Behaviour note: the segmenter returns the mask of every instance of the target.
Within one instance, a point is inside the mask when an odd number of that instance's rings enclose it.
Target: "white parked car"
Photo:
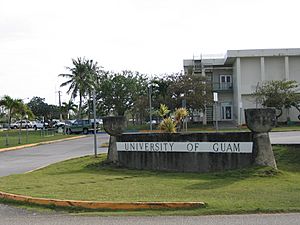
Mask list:
[[[57,121],[59,122],[55,122],[53,126],[56,128],[60,128],[58,127],[64,128],[66,124],[67,123],[63,122]]]
[[[11,129],[16,129],[21,127],[22,128],[27,128],[25,129],[30,128],[32,128],[32,123],[30,121],[26,120],[22,120],[18,121],[14,122],[16,123],[11,123],[10,126]]]
[[[156,120],[152,120],[151,124],[152,123],[153,124],[157,124],[157,121]],[[150,121],[148,121],[147,124],[150,124]]]
[[[32,121],[32,128],[36,129],[35,130],[39,129],[43,129],[47,127],[48,125],[49,124],[41,121]]]

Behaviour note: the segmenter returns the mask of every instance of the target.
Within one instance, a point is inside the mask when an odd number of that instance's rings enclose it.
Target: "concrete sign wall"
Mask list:
[[[117,142],[117,151],[130,151],[153,152],[201,152],[222,153],[252,153],[253,142]]]
[[[189,172],[201,172],[220,171],[247,167],[253,164],[255,152],[253,152],[252,134],[249,132],[240,132],[238,133],[186,133],[182,134],[178,133],[173,134],[159,133],[150,133],[124,134],[117,136],[118,163],[122,166],[135,169],[142,169]]]

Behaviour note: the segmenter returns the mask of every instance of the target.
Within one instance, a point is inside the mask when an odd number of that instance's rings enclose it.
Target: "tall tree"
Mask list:
[[[50,120],[54,118],[59,118],[60,116],[60,107],[55,105],[51,105],[46,103],[44,98],[38,97],[33,97],[27,105],[29,105],[28,106],[36,117],[39,117],[39,119]]]
[[[292,80],[270,80],[272,81],[267,81],[261,84],[256,90],[253,94],[253,95],[258,103],[265,107],[272,107],[276,108],[279,113],[276,116],[277,119],[281,116],[283,112],[283,108],[289,109],[290,108],[294,106],[295,107],[299,110],[300,99],[300,95],[296,92],[296,88],[298,87],[298,83],[296,81]],[[300,116],[297,117],[300,119]]]
[[[60,107],[56,105],[50,105],[52,104],[48,105],[48,107],[49,111],[48,109],[47,119],[52,120],[52,119],[56,119],[60,117],[60,111],[61,113]]]
[[[157,109],[158,108],[160,107],[160,104],[164,104],[171,108],[172,108],[171,101],[171,97],[169,92],[168,91],[170,84],[171,86],[172,80],[172,76],[174,75],[165,75],[162,77],[155,77],[148,82],[150,82],[149,85],[152,90],[151,92],[152,94],[152,103],[153,107]]]
[[[148,89],[147,87],[149,82],[145,75],[140,73],[136,72],[134,82],[135,80],[134,87],[135,85],[134,91],[132,96],[133,104],[131,108],[127,111],[132,115],[132,117],[134,124],[137,120],[141,125],[149,112],[148,110],[149,106],[149,102]]]
[[[64,115],[66,115],[66,117],[64,118],[70,119],[70,112],[76,113],[77,109],[77,105],[71,100],[67,101],[69,102],[63,102],[62,105],[62,110]]]
[[[178,74],[172,77],[172,82],[168,89],[169,92],[172,97],[175,108],[178,108],[182,106],[182,101],[186,101],[186,108],[190,110],[204,110],[206,105],[212,104],[212,95],[211,84],[206,80],[207,78],[199,75],[187,74],[188,75]]]
[[[27,122],[27,119],[31,119],[35,116],[34,115],[28,105],[24,104],[23,101],[19,101],[16,108],[16,116],[19,120],[20,118],[20,128],[19,126],[20,131],[21,131],[23,120],[24,119],[26,119]],[[27,124],[25,124],[26,126],[27,128]]]
[[[11,121],[13,116],[15,116],[18,111],[19,107],[20,109],[20,103],[21,105],[22,101],[21,99],[14,99],[7,95],[4,95],[0,101],[0,105],[4,107],[7,111],[8,120],[9,126],[10,128]]]
[[[21,119],[25,119],[23,118],[29,119],[33,119],[34,115],[29,106],[28,105],[23,103],[23,101],[20,101],[18,104],[17,108],[16,109],[16,114],[18,114],[20,118]]]
[[[142,75],[136,72],[126,71],[121,72],[123,73],[116,73],[112,72],[103,74],[99,79],[101,79],[101,83],[99,83],[97,90],[97,96],[98,108],[107,115],[108,114],[120,115],[124,115],[126,111],[133,109],[134,102],[138,99],[139,94],[141,94],[141,86],[145,79]],[[146,87],[144,87],[144,92],[146,92]]]
[[[73,67],[66,67],[66,69],[71,73],[63,74],[59,74],[59,76],[67,78],[68,80],[60,85],[61,87],[68,86],[69,86],[69,88],[67,92],[69,95],[71,92],[71,96],[74,100],[78,95],[79,97],[79,102],[78,115],[81,119],[82,115],[82,110],[83,100],[86,95],[90,95],[92,89],[93,90],[94,89],[94,85],[96,80],[99,69],[99,67],[96,62],[92,60],[88,60],[84,58],[79,58],[75,59],[72,59]]]
[[[43,116],[43,118],[47,117],[47,116],[49,112],[49,106],[46,102],[45,104],[45,98],[43,98],[35,96],[30,100],[28,104],[27,104],[35,116],[42,118]]]

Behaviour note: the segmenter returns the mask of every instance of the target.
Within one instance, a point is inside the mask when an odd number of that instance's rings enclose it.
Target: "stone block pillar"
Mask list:
[[[263,166],[269,166],[277,169],[277,167],[275,159],[270,140],[269,135],[269,131],[275,126],[276,120],[276,114],[275,109],[269,108],[262,108],[258,109],[246,109],[245,112],[246,123],[248,127],[253,133],[254,151],[255,155],[255,164]]]
[[[104,117],[103,119],[103,123],[104,129],[110,136],[108,152],[107,160],[110,162],[115,163],[119,162],[118,161],[118,155],[116,143],[116,137],[124,132],[125,126],[125,117],[123,116],[112,116],[110,117]]]

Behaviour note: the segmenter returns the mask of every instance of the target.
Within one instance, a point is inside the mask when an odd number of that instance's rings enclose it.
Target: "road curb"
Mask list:
[[[150,209],[185,209],[205,207],[207,205],[203,202],[111,202],[89,201],[65,200],[54,199],[38,198],[33,197],[14,194],[2,192],[0,190],[0,198],[10,200],[27,203],[34,203],[32,204],[51,206],[66,207],[90,209],[98,209],[121,210],[129,210]]]
[[[26,148],[32,147],[45,144],[49,144],[59,142],[70,140],[82,138],[87,136],[82,135],[80,136],[72,137],[61,139],[49,141],[40,142],[36,143],[29,144],[17,146],[5,148],[0,149],[0,152],[10,151],[17,150],[21,149]]]

